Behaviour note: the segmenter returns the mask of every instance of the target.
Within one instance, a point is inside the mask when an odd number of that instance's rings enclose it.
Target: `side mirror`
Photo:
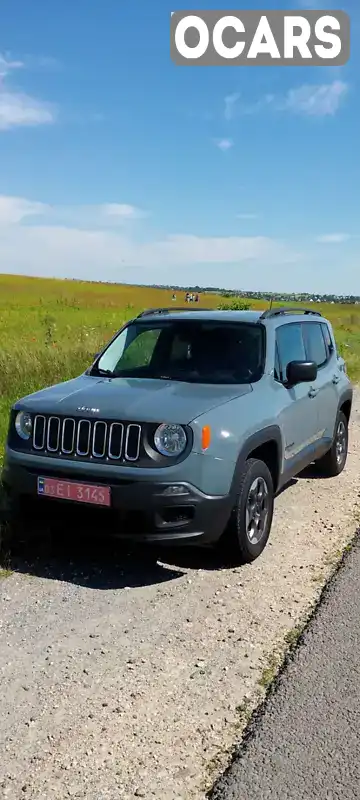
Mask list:
[[[315,362],[307,361],[292,361],[288,363],[286,372],[287,376],[287,382],[290,387],[305,382],[312,382],[316,380],[317,374],[317,366]]]

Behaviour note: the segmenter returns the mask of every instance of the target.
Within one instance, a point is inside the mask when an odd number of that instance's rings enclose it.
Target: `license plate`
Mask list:
[[[63,481],[58,479],[38,477],[37,490],[38,495],[82,503],[104,506],[110,507],[111,503],[111,491],[110,487],[99,486],[91,484],[86,484],[70,481]]]

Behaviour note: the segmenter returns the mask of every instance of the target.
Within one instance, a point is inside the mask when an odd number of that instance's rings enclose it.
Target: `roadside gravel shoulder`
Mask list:
[[[207,554],[178,554],[156,564],[122,557],[117,565],[115,552],[101,548],[96,567],[94,550],[81,555],[73,543],[38,560],[0,582],[0,706],[0,784],[4,799],[17,800],[23,796],[36,800],[61,800],[70,796],[85,800],[129,800],[135,796],[154,797],[158,800],[201,800],[227,762],[250,713],[273,675],[294,629],[303,624],[342,551],[354,535],[359,498],[358,459],[360,440],[360,394],[356,391],[347,468],[341,476],[327,481],[301,477],[277,498],[272,534],[263,556],[251,566],[235,569],[218,569]]]

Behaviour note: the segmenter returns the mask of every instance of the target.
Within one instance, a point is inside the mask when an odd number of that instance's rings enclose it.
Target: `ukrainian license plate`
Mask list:
[[[65,481],[57,479],[39,477],[37,484],[37,494],[44,496],[71,501],[109,507],[111,504],[111,491],[110,487],[99,486],[91,484],[86,484],[70,481]]]

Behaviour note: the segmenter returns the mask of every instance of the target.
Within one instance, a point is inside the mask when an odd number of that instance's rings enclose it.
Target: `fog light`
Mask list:
[[[189,491],[185,487],[178,485],[173,485],[168,487],[164,490],[163,495],[168,496],[172,496],[189,495]]]

